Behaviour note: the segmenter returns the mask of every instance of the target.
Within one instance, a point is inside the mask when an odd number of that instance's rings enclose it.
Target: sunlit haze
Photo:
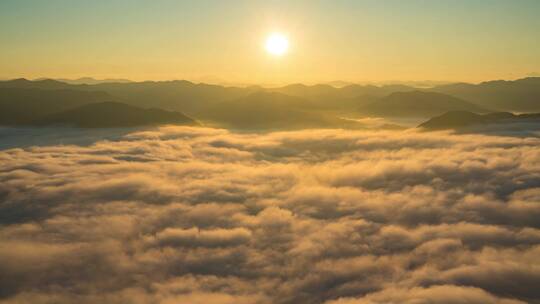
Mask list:
[[[190,1],[163,1],[119,0],[94,2],[62,0],[44,1],[2,0],[0,4],[0,78],[27,77],[75,78],[89,76],[96,78],[125,78],[135,80],[185,79],[199,81],[257,84],[316,83],[340,80],[349,82],[407,80],[474,81],[497,79],[515,79],[540,72],[540,41],[538,37],[540,2],[535,0],[509,1],[500,0],[412,1],[343,0],[333,1],[218,1],[212,0]],[[261,51],[261,44],[270,32],[287,32],[294,40],[294,52],[278,60]]]

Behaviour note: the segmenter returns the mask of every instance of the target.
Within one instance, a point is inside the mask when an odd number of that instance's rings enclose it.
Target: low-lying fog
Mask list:
[[[44,136],[53,132],[1,128],[3,149],[0,153],[0,303],[341,303],[533,303],[540,298],[540,178],[540,138],[530,137],[492,136],[444,132],[315,130],[262,133],[237,133],[221,129],[182,127],[164,127],[155,129],[109,132],[72,130],[71,136]]]

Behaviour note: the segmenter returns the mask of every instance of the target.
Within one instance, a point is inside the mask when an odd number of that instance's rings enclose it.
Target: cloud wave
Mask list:
[[[0,151],[0,303],[333,303],[540,303],[540,182],[540,138],[391,131],[310,130],[262,134],[236,133],[224,130],[186,127],[164,127],[154,130],[131,133],[116,141],[101,141],[89,146],[50,146]]]

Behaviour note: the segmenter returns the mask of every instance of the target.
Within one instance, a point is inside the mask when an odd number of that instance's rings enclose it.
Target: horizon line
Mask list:
[[[153,82],[157,83],[162,82],[187,82],[197,85],[213,85],[225,87],[238,87],[245,88],[249,87],[276,88],[297,85],[301,85],[309,87],[324,85],[336,88],[341,88],[353,85],[366,86],[370,85],[375,86],[404,85],[414,87],[423,88],[434,87],[439,85],[458,84],[470,84],[477,85],[485,83],[501,81],[517,81],[530,78],[540,78],[540,75],[531,74],[519,77],[502,79],[503,78],[478,81],[468,81],[450,80],[446,81],[442,80],[394,80],[372,81],[357,81],[357,82],[341,80],[314,82],[292,82],[277,84],[266,84],[234,82],[211,82],[185,78],[157,79],[133,80],[128,78],[118,77],[110,77],[102,78],[90,76],[85,76],[72,78],[56,77],[39,77],[35,78],[25,77],[0,77],[0,81],[5,82],[10,81],[23,80],[35,82],[37,81],[52,80],[63,83],[76,85],[78,84],[68,83],[71,81],[81,81],[78,85],[94,85],[99,83],[84,83],[83,80],[94,81],[101,83],[138,83]],[[419,85],[423,83],[432,85]],[[335,85],[340,82],[342,85]]]

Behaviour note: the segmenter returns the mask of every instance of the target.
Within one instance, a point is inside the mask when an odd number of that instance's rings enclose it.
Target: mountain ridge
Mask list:
[[[376,101],[358,108],[358,113],[365,115],[369,115],[381,117],[430,117],[454,110],[465,110],[475,112],[489,112],[489,110],[480,107],[470,102],[446,94],[418,90],[409,92],[399,92],[393,93]]]
[[[522,114],[517,115],[509,112],[496,112],[485,114],[479,114],[463,111],[451,111],[439,116],[434,117],[419,125],[418,128],[430,130],[460,129],[475,126],[506,123],[525,122],[529,122],[540,123],[540,113]]]
[[[45,116],[32,122],[33,125],[66,125],[84,128],[103,128],[126,127],[142,126],[166,124],[185,125],[198,125],[197,122],[181,113],[157,109],[144,109],[122,103],[109,101],[105,102],[92,103]]]
[[[430,91],[448,94],[456,97],[465,99],[481,106],[500,111],[523,112],[540,112],[540,77],[527,77],[515,80],[498,80],[488,81],[477,84],[458,83],[434,87]]]

